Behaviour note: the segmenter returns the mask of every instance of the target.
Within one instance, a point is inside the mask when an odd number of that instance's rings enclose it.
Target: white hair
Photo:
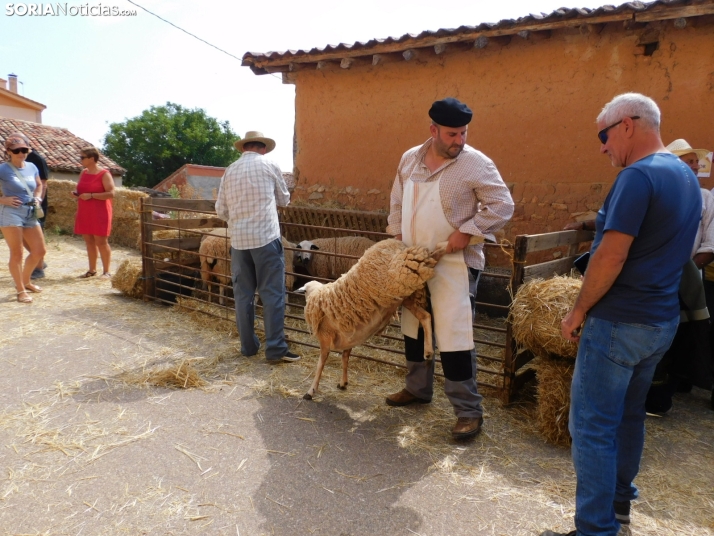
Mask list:
[[[660,127],[660,120],[661,114],[659,108],[653,99],[644,95],[632,92],[619,95],[607,104],[604,107],[596,119],[597,123],[602,123],[610,125],[627,117],[631,117],[638,116],[642,124],[658,132]]]

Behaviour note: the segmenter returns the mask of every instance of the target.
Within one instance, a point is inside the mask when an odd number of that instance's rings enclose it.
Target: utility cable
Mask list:
[[[193,34],[171,22],[163,18],[157,14],[138,4],[132,0],[127,0],[127,2],[136,6],[170,25],[194,38],[229,56],[242,62],[242,58],[240,58],[220,48],[197,36]],[[283,79],[273,73],[268,73],[276,78]]]
[[[154,13],[142,6],[131,0],[126,0],[130,3],[138,7],[161,20],[196,39],[240,61],[242,61],[242,59],[218,47],[199,37],[176,25],[169,21]]]

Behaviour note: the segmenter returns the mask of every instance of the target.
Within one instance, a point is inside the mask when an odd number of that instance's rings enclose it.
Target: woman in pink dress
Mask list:
[[[110,278],[111,249],[108,243],[108,238],[111,232],[112,218],[112,199],[114,195],[114,181],[109,171],[98,167],[99,154],[96,148],[88,147],[80,150],[80,159],[85,168],[80,174],[77,190],[73,193],[78,199],[78,206],[76,215],[74,233],[83,236],[88,254],[89,270],[79,277],[88,278],[96,275],[97,257],[101,257],[103,268],[102,278]]]

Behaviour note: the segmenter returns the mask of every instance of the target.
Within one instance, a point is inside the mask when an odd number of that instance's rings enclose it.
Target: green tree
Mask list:
[[[233,143],[240,138],[232,131],[228,121],[221,122],[207,115],[202,108],[188,109],[169,101],[163,106],[153,106],[136,117],[128,119],[121,123],[111,123],[104,139],[103,152],[127,170],[126,185],[153,187],[186,163],[224,167],[236,160],[240,155],[234,148]]]

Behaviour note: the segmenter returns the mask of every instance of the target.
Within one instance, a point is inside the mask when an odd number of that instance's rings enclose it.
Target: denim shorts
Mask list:
[[[0,207],[0,227],[16,227],[31,228],[40,224],[34,214],[34,206],[24,205],[17,207],[2,205]]]

